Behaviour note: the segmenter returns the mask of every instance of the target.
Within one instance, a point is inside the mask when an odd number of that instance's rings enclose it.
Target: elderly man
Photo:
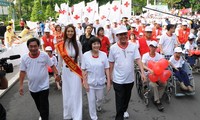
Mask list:
[[[26,75],[28,79],[28,84],[29,90],[33,99],[34,99],[36,106],[39,112],[41,117],[40,120],[48,120],[49,118],[49,103],[48,99],[49,91],[49,76],[47,66],[51,66],[55,75],[55,80],[58,81],[60,80],[60,77],[56,68],[53,64],[49,56],[45,53],[41,51],[39,51],[40,42],[39,41],[37,38],[32,38],[27,41],[27,46],[30,52],[26,54],[22,57],[20,68],[20,77],[19,75],[20,86],[19,91],[20,95],[23,95],[24,94],[23,83]]]
[[[152,75],[154,73],[152,69],[148,68],[147,64],[148,64],[149,61],[153,61],[156,62],[163,58],[163,56],[156,52],[157,46],[158,48],[158,43],[156,41],[152,41],[149,43],[149,47],[150,51],[149,52],[144,54],[142,57],[142,61],[144,69],[148,70]],[[154,98],[154,102],[157,107],[159,111],[163,111],[164,107],[163,107],[161,102],[160,100],[162,97],[164,93],[166,85],[166,83],[156,82],[157,83],[151,82],[150,83],[151,88],[152,86]]]
[[[128,106],[131,95],[131,91],[134,84],[134,60],[136,60],[142,73],[141,76],[143,80],[147,80],[145,78],[144,72],[139,53],[138,48],[135,44],[128,42],[128,37],[127,32],[128,32],[126,27],[123,26],[117,30],[116,34],[119,40],[118,42],[111,46],[109,55],[110,69],[110,78],[113,82],[113,86],[115,91],[116,111],[117,112],[116,115],[115,120],[124,120],[124,117],[128,119],[129,115],[127,111]]]

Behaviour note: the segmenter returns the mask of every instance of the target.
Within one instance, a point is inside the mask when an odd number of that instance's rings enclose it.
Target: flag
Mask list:
[[[105,5],[103,5],[99,7],[99,16],[101,24],[104,25],[109,16],[110,12],[110,3],[109,2]]]
[[[72,20],[74,25],[78,24],[76,23],[78,22],[82,22],[81,19],[82,21],[83,11],[85,7],[85,2],[83,1],[79,3],[74,5],[73,7],[73,11]]]
[[[118,21],[122,20],[121,19],[121,1],[113,1],[110,7],[110,12],[109,17],[108,17],[110,21],[113,21],[114,19]]]
[[[132,2],[131,1],[133,0],[122,0],[122,5],[121,3],[122,12],[121,10],[122,14],[122,15],[120,16],[125,17],[131,18],[131,8]]]
[[[94,1],[87,3],[87,6],[85,8],[84,13],[84,17],[88,17],[90,22],[93,22],[94,17],[96,8],[97,6],[97,2],[95,1]]]
[[[59,12],[60,9],[57,3],[56,3],[55,7],[55,11],[58,12]]]

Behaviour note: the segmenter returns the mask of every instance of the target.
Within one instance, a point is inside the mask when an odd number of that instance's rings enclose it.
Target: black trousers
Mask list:
[[[116,115],[115,120],[124,120],[124,117],[123,116],[125,111],[126,113],[128,106],[130,100],[132,88],[133,88],[134,82],[133,83],[125,84],[118,84],[113,82],[113,85],[115,93],[116,109],[116,113],[117,111]]]
[[[6,111],[0,102],[0,120],[6,120]]]
[[[37,92],[30,92],[32,97],[34,100],[37,108],[39,112],[42,119],[43,120],[49,120],[49,103],[48,99],[49,93],[49,89],[48,89],[46,90],[45,90]]]

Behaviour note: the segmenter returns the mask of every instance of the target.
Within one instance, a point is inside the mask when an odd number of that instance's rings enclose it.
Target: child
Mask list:
[[[45,49],[45,50],[49,56],[54,65],[57,67],[58,62],[56,57],[52,54],[52,48],[49,46],[48,45]],[[49,65],[48,67],[48,71],[50,76],[54,75],[53,74],[53,71]],[[57,88],[59,91],[61,88],[60,84],[57,80],[56,82]]]
[[[185,62],[181,56],[182,50],[180,47],[176,47],[174,50],[174,55],[172,56],[171,57],[169,61],[172,67],[173,67],[173,71],[180,82],[180,86],[182,90],[186,90],[186,91],[188,90],[189,92],[193,92],[193,89],[191,85],[187,74],[182,68],[182,67],[184,63]]]

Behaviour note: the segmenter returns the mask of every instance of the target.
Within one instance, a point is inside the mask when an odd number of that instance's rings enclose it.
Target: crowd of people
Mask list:
[[[87,93],[89,112],[90,118],[93,120],[98,120],[97,111],[101,111],[101,106],[105,92],[104,88],[106,88],[106,93],[110,91],[112,84],[115,92],[115,99],[116,113],[115,120],[122,120],[129,117],[128,106],[131,96],[131,92],[134,85],[135,78],[134,71],[135,67],[138,66],[141,72],[141,77],[144,83],[150,80],[146,77],[146,72],[153,74],[155,73],[148,65],[148,61],[158,61],[164,58],[168,60],[181,84],[181,88],[186,91],[193,92],[193,86],[189,83],[188,78],[184,70],[181,68],[184,62],[182,58],[180,57],[182,53],[187,55],[187,59],[191,66],[194,66],[195,62],[194,61],[199,57],[190,54],[190,50],[198,50],[200,43],[200,21],[196,20],[190,21],[173,17],[165,18],[147,18],[140,16],[134,16],[131,18],[123,17],[121,21],[112,20],[112,21],[107,20],[103,26],[100,19],[96,19],[92,24],[86,16],[83,23],[79,20],[76,25],[70,23],[64,28],[58,23],[50,21],[46,21],[46,24],[38,23],[38,27],[35,32],[37,35],[33,38],[27,40],[27,46],[30,52],[22,57],[20,67],[20,95],[23,95],[23,82],[26,75],[29,82],[28,86],[32,97],[40,114],[40,119],[44,120],[48,120],[49,114],[49,104],[48,100],[49,90],[49,77],[48,72],[52,73],[55,78],[57,87],[58,89],[62,89],[63,103],[63,119],[82,120],[82,112],[83,108],[82,95],[82,86],[84,87]],[[154,99],[153,100],[159,111],[163,111],[164,109],[161,99],[167,83],[151,82],[149,83],[153,90]],[[7,30],[4,37],[6,46],[9,47],[18,42],[19,36],[14,35],[11,25],[6,28]],[[23,31],[30,28],[24,27]],[[62,86],[59,85],[62,80]],[[40,51],[40,45],[42,49]]]

